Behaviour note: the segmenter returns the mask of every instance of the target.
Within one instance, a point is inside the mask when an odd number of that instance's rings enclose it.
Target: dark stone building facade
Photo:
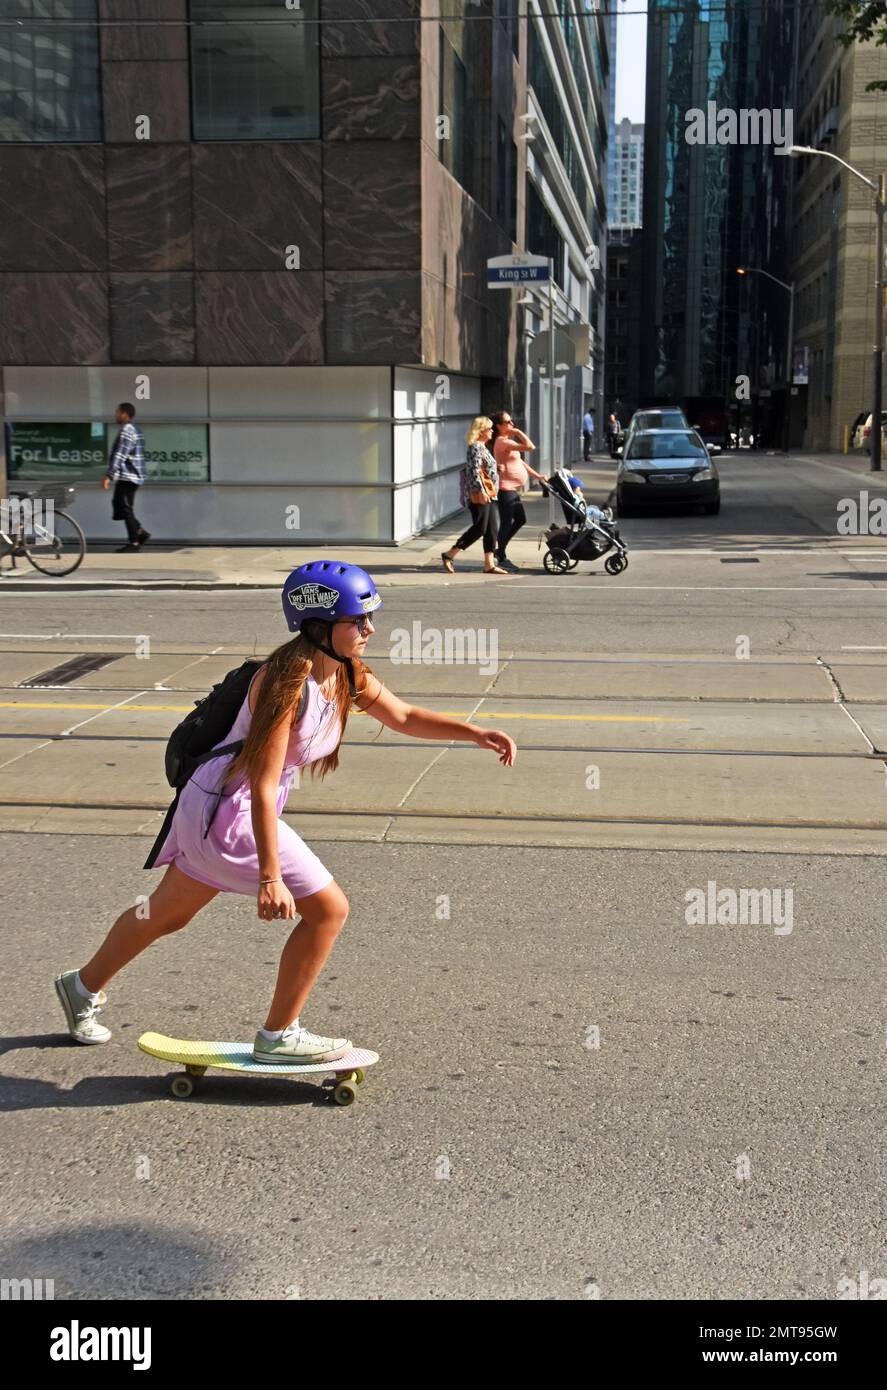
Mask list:
[[[485,260],[524,246],[527,167],[525,132],[527,21],[512,3],[453,1],[442,24],[430,0],[387,0],[384,21],[365,0],[304,0],[292,7],[246,0],[231,8],[200,0],[55,0],[0,0],[0,185],[8,192],[0,228],[0,363],[9,478],[57,477],[59,450],[87,432],[97,445],[119,399],[134,400],[150,456],[144,524],[166,539],[401,540],[456,509],[466,424],[477,411],[521,399],[524,351],[515,295],[486,291]],[[81,485],[77,508],[93,538],[117,534],[99,487],[100,467],[67,468]]]

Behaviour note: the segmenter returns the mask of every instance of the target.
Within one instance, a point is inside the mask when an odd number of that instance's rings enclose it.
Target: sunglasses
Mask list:
[[[371,631],[371,621],[368,615],[358,617],[339,620],[342,623],[346,623],[355,627],[361,636],[366,635]]]

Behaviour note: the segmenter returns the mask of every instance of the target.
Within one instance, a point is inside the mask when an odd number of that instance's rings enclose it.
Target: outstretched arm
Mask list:
[[[359,697],[359,707],[386,727],[410,737],[435,740],[472,742],[481,747],[495,751],[504,765],[510,766],[514,763],[517,749],[514,741],[503,731],[485,729],[475,725],[419,707],[406,704],[382,685],[375,676],[369,676],[366,687]]]

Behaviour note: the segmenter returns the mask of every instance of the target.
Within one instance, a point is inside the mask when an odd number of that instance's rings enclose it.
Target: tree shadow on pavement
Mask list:
[[[217,1296],[231,1258],[231,1236],[215,1242],[196,1232],[171,1232],[155,1226],[123,1222],[105,1225],[82,1212],[71,1216],[83,1226],[55,1226],[36,1235],[7,1236],[0,1240],[0,1257],[4,1271],[16,1279],[41,1280],[45,1298],[47,1280],[53,1280],[51,1297],[57,1300],[98,1299],[174,1299]]]

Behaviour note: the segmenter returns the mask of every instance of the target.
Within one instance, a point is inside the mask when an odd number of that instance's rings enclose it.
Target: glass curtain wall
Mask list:
[[[99,67],[99,30],[93,22],[97,17],[97,0],[0,0],[0,142],[99,142],[103,138]]]
[[[652,159],[658,197],[651,207],[647,263],[656,258],[654,283],[658,286],[658,307],[651,388],[657,399],[717,398],[726,403],[736,373],[748,364],[739,365],[742,316],[748,313],[735,268],[749,261],[755,215],[757,146],[738,143],[687,143],[687,111],[718,112],[757,108],[760,94],[760,5],[754,0],[649,0],[650,45],[659,60],[648,87],[645,165]]]
[[[238,4],[220,5],[214,0],[190,0],[193,131],[195,140],[234,140],[315,139],[320,137],[318,0],[302,0],[297,9],[258,0],[238,0]]]

